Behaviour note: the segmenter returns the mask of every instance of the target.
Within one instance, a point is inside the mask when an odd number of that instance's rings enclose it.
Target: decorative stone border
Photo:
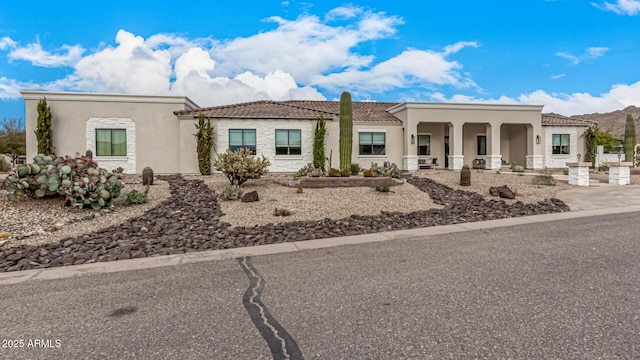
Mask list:
[[[304,177],[298,181],[295,187],[310,188],[347,187],[375,187],[378,182],[382,181],[386,182],[389,186],[395,186],[403,184],[404,181],[386,177],[320,177],[316,178],[312,177]]]

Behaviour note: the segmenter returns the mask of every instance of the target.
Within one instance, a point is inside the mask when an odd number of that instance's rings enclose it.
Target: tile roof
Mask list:
[[[287,119],[316,119],[321,115],[328,119],[338,119],[340,105],[339,101],[312,101],[306,100],[274,101],[259,101],[189,110],[174,111],[174,115],[191,116],[198,116],[202,114],[208,117],[216,118]],[[352,102],[353,122],[374,122],[401,123],[401,120],[386,111],[390,107],[397,105],[397,103],[375,102]]]
[[[595,121],[585,120],[575,118],[565,117],[560,115],[554,114],[542,114],[542,125],[545,126],[588,126],[598,122]]]
[[[280,119],[309,119],[314,120],[323,115],[327,119],[339,119],[340,105],[339,101],[292,100],[284,101],[278,101],[264,100],[257,101],[189,110],[174,111],[174,115],[191,116],[197,116],[201,114],[213,118]],[[398,124],[402,121],[387,111],[390,108],[400,104],[391,102],[352,102],[353,122],[376,122]],[[546,126],[588,126],[597,122],[562,116],[555,114],[542,114],[541,125]]]

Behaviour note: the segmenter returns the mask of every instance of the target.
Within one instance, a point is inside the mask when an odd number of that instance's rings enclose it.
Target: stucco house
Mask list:
[[[27,158],[32,159],[37,149],[35,134],[38,101],[45,98],[52,111],[54,143],[56,154],[72,154],[92,150],[99,164],[108,169],[122,166],[127,173],[140,173],[145,166],[151,166],[156,173],[198,173],[194,127],[200,114],[210,118],[215,128],[217,153],[246,146],[271,160],[270,172],[294,172],[312,161],[313,133],[317,119],[321,116],[326,120],[327,130],[325,149],[327,156],[332,153],[331,163],[336,168],[339,163],[339,101],[260,101],[204,108],[198,106],[186,97],[58,92],[22,91],[26,106]],[[432,167],[459,170],[465,165],[482,160],[487,169],[497,170],[506,164],[518,163],[529,169],[563,168],[567,162],[574,162],[585,152],[584,131],[592,122],[558,116],[544,115],[540,105],[434,103],[412,102],[403,103],[353,102],[353,162],[368,168],[371,163],[394,162],[403,170],[414,171],[422,167]]]

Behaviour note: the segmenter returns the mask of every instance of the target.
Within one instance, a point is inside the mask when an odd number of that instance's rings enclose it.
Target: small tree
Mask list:
[[[202,175],[211,175],[211,155],[212,149],[215,144],[214,137],[214,129],[211,124],[210,118],[205,119],[204,115],[200,114],[198,122],[195,126],[197,130],[194,136],[196,138],[197,146],[197,155],[199,170]]]
[[[324,140],[326,132],[326,125],[324,117],[320,116],[316,123],[316,127],[314,132],[313,149],[313,164],[314,168],[318,169],[322,169],[324,174],[325,155]]]
[[[634,118],[632,114],[627,114],[625,127],[624,148],[625,157],[626,161],[633,162],[634,164],[634,152],[636,144],[636,126]]]
[[[19,157],[26,154],[26,134],[24,128],[22,119],[5,119],[0,130],[0,154],[8,154],[12,162],[12,165],[15,165]]]
[[[253,179],[257,179],[268,172],[268,167],[271,163],[263,154],[261,159],[255,158],[252,153],[252,150],[247,148],[241,148],[232,153],[228,148],[225,153],[219,154],[213,162],[214,169],[225,174],[229,180],[232,186],[240,186],[248,180]]]
[[[38,114],[37,125],[35,132],[37,143],[38,153],[41,154],[50,155],[54,154],[54,149],[53,145],[51,123],[52,125],[52,116],[50,107],[46,104],[46,98],[42,98],[37,105],[37,110]]]
[[[586,152],[584,160],[586,162],[591,162],[593,167],[595,166],[597,146],[602,145],[605,152],[611,152],[615,146],[619,145],[619,140],[615,139],[611,134],[610,130],[602,131],[599,128],[597,124],[592,124],[586,129],[584,133],[586,146]]]
[[[341,96],[340,105],[339,139],[340,139],[339,147],[340,159],[340,169],[350,169],[352,158],[353,124],[352,123],[352,102],[350,93],[344,91]]]

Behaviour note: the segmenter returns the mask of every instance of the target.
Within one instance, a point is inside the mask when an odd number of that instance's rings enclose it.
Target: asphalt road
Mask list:
[[[213,261],[124,272],[88,275],[48,281],[32,281],[0,286],[0,359],[266,359],[302,356],[307,359],[405,359],[482,358],[549,359],[640,358],[640,212],[446,234],[425,239],[391,241],[255,257],[243,260]],[[34,339],[49,347],[35,347]],[[285,351],[277,352],[280,343]]]

